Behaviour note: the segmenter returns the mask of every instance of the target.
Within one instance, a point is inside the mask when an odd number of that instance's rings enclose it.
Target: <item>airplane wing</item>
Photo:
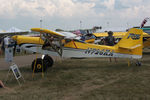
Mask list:
[[[143,42],[143,46],[146,48],[149,48],[150,46],[150,38],[147,39],[147,40]]]
[[[128,32],[113,32],[114,34],[112,35],[116,38],[122,38],[124,36],[126,36],[124,35]],[[93,35],[95,35],[97,37],[107,37],[108,35],[108,33],[107,32],[103,32],[101,33],[93,33]]]
[[[112,35],[116,38],[120,38],[124,37],[127,32],[113,32],[114,34]],[[107,32],[103,32],[101,33],[93,33],[93,35],[95,35],[97,37],[107,37],[108,35],[108,33]],[[150,37],[150,35],[147,33],[143,32],[143,37]]]
[[[150,35],[147,33],[143,32],[143,37],[150,37]]]
[[[70,32],[60,32],[52,31],[47,29],[41,28],[32,28],[31,31],[33,31],[43,33],[49,34],[53,36],[60,37],[68,38],[73,39],[80,39],[79,36],[76,35]]]
[[[43,45],[44,43],[44,41],[39,37],[33,37],[20,35],[14,35],[16,36],[12,36],[12,39],[16,41],[17,43],[17,44],[30,43],[35,44],[39,44]]]

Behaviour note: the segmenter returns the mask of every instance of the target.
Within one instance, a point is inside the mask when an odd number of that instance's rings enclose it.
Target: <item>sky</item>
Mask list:
[[[0,10],[0,29],[2,29],[6,30],[12,27],[16,27],[23,30],[28,30],[31,28],[36,27],[40,27],[41,23],[43,28],[54,30],[59,28],[60,29],[70,30],[75,29],[84,29],[91,28],[94,26],[111,27],[128,27],[139,26],[144,18],[149,17],[150,17],[150,8],[149,3],[150,5],[150,0],[0,0],[0,5],[1,3]],[[149,21],[146,25],[150,25]],[[39,22],[42,20],[42,23]]]

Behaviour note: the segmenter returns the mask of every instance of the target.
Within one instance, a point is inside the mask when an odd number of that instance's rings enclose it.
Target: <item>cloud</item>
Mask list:
[[[93,25],[105,25],[105,23],[109,21],[110,22],[110,26],[117,25],[119,26],[122,23],[131,22],[129,21],[134,21],[133,23],[138,20],[142,20],[146,17],[150,17],[150,12],[149,14],[150,5],[149,7],[150,1],[148,0],[6,0],[0,0],[0,5],[1,3],[0,10],[0,21],[4,22],[3,23],[1,23],[6,26],[14,24],[15,25],[19,25],[25,24],[27,25],[23,25],[28,27],[30,26],[34,26],[39,25],[39,20],[42,16],[43,20],[43,24],[45,21],[45,26],[49,27],[56,26],[64,27],[65,25],[71,27],[71,28],[79,25],[79,21],[82,20],[86,27],[90,27]],[[18,24],[15,23],[17,22]],[[3,27],[2,25],[0,26]]]
[[[138,6],[136,5],[141,5],[142,2],[143,4],[143,0],[123,0],[121,1],[123,5],[136,6],[134,5]]]
[[[107,7],[107,9],[112,10],[114,9],[115,1],[116,0],[105,0],[105,1],[101,3],[103,5]]]
[[[150,16],[148,9],[150,9],[149,2],[150,4],[150,1],[146,0],[120,0],[122,1],[118,0],[105,0],[101,3],[99,4],[102,5],[106,7],[107,8],[102,8],[104,9],[100,11],[103,11],[105,15],[104,17],[109,16],[113,18],[114,18],[118,19],[116,18],[126,19],[124,18],[129,19],[133,19],[137,18],[135,19],[140,18],[138,19],[148,16]]]
[[[142,12],[140,11],[144,11],[144,15],[149,15],[145,13],[149,12],[146,10],[149,9],[149,5],[145,6],[142,6],[147,4],[142,2],[144,1],[142,0],[120,0],[122,1],[116,0],[100,0],[102,1],[96,0],[10,0],[4,1],[6,0],[0,0],[1,5],[0,8],[0,16],[3,18],[7,18],[12,19],[18,17],[25,17],[38,18],[42,16],[46,16],[50,18],[52,17],[66,18],[80,18],[92,16],[93,18],[96,17],[100,17],[102,18],[107,16],[118,17],[113,15],[119,15],[122,17],[133,18],[131,17],[138,16]],[[115,5],[117,4],[117,6],[115,9]]]
[[[149,2],[143,2],[143,0],[123,0],[122,4],[123,2],[123,4],[128,6],[128,8],[124,9],[123,10],[119,12],[122,18],[123,16],[123,18],[126,17],[124,18],[134,19],[148,17],[150,17],[150,15],[148,9],[150,9],[149,5],[146,4]]]
[[[1,0],[0,2],[2,5],[0,7],[0,15],[5,18],[13,18],[18,15],[21,16],[31,16],[36,18],[38,16],[49,16],[49,17],[53,16],[70,17],[77,16],[81,14],[87,16],[89,15],[87,14],[93,13],[92,7],[96,6],[95,5],[94,3],[90,3],[86,2],[87,3],[74,2],[71,0],[39,0],[10,0],[4,1],[6,0]]]

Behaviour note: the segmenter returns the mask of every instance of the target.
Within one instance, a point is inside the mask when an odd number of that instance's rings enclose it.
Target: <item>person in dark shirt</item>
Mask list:
[[[116,45],[115,44],[115,38],[113,37],[113,33],[114,32],[110,31],[109,30],[108,35],[105,39],[105,45],[112,46]]]
[[[112,46],[116,45],[115,44],[115,38],[113,36],[113,32],[111,31],[109,31],[108,34],[107,38],[106,36],[104,43],[105,41],[105,45]],[[109,58],[110,62],[112,61],[111,58],[112,57]],[[115,62],[117,62],[116,58],[114,58],[115,60]]]

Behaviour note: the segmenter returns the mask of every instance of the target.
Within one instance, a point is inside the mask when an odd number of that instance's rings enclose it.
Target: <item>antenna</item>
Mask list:
[[[43,21],[41,16],[40,23],[40,28],[42,28],[42,21]]]
[[[82,21],[80,21],[80,30],[82,26]]]

